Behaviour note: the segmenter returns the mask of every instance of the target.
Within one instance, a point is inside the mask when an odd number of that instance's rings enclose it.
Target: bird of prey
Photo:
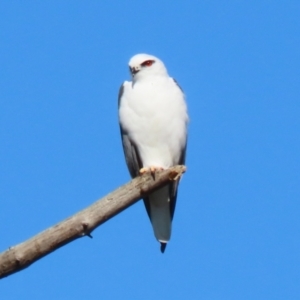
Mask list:
[[[185,158],[187,139],[187,127],[188,119],[187,108],[183,92],[175,80],[168,75],[167,70],[163,62],[155,56],[144,54],[137,54],[130,59],[129,64],[132,81],[125,81],[122,85],[119,92],[119,119],[123,148],[127,165],[132,178],[136,177],[148,171],[153,172],[158,169],[165,169],[172,166],[185,163]],[[179,179],[157,190],[143,199],[149,217],[151,221],[155,237],[161,244],[161,252],[163,253],[170,238],[172,223],[176,202]]]

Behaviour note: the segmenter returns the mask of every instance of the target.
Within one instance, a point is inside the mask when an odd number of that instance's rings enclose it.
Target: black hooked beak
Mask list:
[[[130,71],[132,75],[134,75],[139,72],[139,69],[137,68],[132,67],[132,69],[130,66]]]

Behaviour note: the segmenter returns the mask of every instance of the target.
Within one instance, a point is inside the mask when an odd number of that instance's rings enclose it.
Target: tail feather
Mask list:
[[[162,253],[166,247],[166,243],[170,240],[171,232],[171,224],[172,222],[170,206],[169,188],[168,186],[160,189],[156,191],[149,196],[150,217],[156,239],[161,242],[162,247],[161,248]]]
[[[161,245],[160,249],[163,254],[166,248],[167,244],[167,243],[160,242],[161,244]]]

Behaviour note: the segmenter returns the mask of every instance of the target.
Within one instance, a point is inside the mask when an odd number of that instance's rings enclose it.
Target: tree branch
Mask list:
[[[185,166],[175,166],[163,171],[158,171],[153,174],[148,173],[142,176],[136,178],[96,202],[87,208],[42,232],[28,240],[13,247],[0,254],[0,279],[19,271],[27,267],[39,259],[45,256],[66,244],[74,240],[84,236],[89,236],[94,229],[142,198],[155,190],[180,177],[186,170]]]

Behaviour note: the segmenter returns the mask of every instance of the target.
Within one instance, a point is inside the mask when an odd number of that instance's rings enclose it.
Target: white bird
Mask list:
[[[137,54],[130,59],[129,66],[133,81],[125,81],[119,91],[119,121],[124,152],[129,172],[133,178],[140,175],[149,170],[153,172],[157,169],[165,169],[172,166],[185,163],[185,158],[187,139],[187,129],[188,117],[184,94],[174,79],[169,76],[166,68],[161,60],[151,55],[145,54]],[[179,181],[177,180],[145,197],[144,201],[147,212],[151,221],[156,239],[161,243],[161,252],[164,252],[171,235],[172,220],[174,213],[177,195],[177,190]]]

